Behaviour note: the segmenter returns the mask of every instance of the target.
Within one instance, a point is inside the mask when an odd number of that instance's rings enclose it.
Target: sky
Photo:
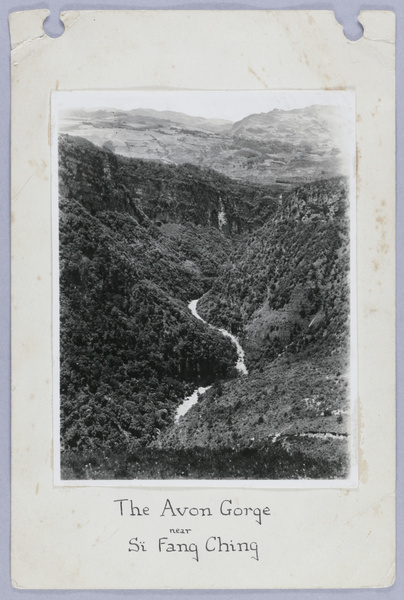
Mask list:
[[[235,122],[251,114],[271,111],[276,108],[286,110],[301,108],[313,105],[330,105],[344,107],[353,114],[354,106],[354,93],[349,91],[289,91],[285,92],[267,91],[213,91],[209,92],[145,91],[122,92],[94,91],[76,91],[72,92],[53,92],[52,97],[52,102],[54,109],[61,108],[112,108],[124,110],[129,110],[137,108],[151,108],[157,110],[168,110],[185,113],[189,115],[214,119],[223,119]]]

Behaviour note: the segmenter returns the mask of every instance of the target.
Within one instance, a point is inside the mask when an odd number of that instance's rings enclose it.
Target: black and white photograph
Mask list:
[[[356,482],[357,462],[355,275],[355,119],[354,94],[340,91],[286,92],[142,92],[55,92],[52,99],[53,277],[55,475],[57,484],[147,483],[208,484],[331,487]]]

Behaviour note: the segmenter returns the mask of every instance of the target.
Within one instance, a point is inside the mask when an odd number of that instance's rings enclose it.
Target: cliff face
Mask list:
[[[250,366],[261,367],[284,351],[295,353],[307,349],[322,348],[329,352],[339,350],[346,351],[349,304],[349,258],[347,202],[347,185],[342,177],[301,186],[290,192],[268,222],[245,238],[235,249],[227,264],[222,269],[212,288],[199,304],[201,315],[208,321],[231,330],[242,338]]]
[[[73,197],[94,215],[97,211],[110,210],[126,213],[143,221],[149,219],[159,225],[165,223],[190,223],[203,226],[212,226],[230,236],[252,230],[263,223],[276,209],[279,197],[278,188],[244,184],[234,181],[209,169],[202,169],[190,164],[180,166],[164,165],[158,162],[127,158],[116,155],[106,149],[100,149],[84,139],[61,136],[59,144],[60,178],[60,193],[68,199]]]

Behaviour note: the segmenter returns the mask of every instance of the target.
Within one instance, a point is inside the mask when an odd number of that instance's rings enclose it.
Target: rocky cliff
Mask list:
[[[129,214],[143,221],[147,218],[157,224],[170,223],[190,223],[203,226],[212,226],[229,235],[250,231],[259,226],[273,213],[279,202],[278,187],[251,185],[234,181],[212,170],[188,164],[180,166],[165,165],[159,162],[128,158],[116,155],[107,149],[101,149],[84,139],[61,135],[59,143],[60,193],[68,199],[75,197],[92,214],[104,210],[112,210]]]

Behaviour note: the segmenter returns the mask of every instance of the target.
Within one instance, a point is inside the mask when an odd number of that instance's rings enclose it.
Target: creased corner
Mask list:
[[[36,53],[38,49],[42,47],[46,39],[50,39],[46,34],[43,28],[44,20],[48,17],[50,13],[48,9],[40,9],[42,10],[27,11],[11,13],[9,17],[10,36],[11,44],[11,62],[13,67],[17,66],[22,61]]]
[[[16,53],[16,52],[24,47],[30,46],[39,40],[41,40],[48,36],[44,32],[42,35],[38,35],[38,36],[34,38],[30,38],[17,43],[17,45],[12,49],[11,53],[12,55]]]
[[[358,20],[364,28],[362,39],[372,42],[379,43],[383,43],[391,45],[395,45],[396,31],[396,24],[395,13],[392,11],[376,11],[374,10],[370,11],[364,10],[359,13]]]
[[[385,587],[390,587],[395,583],[396,575],[396,560],[394,556],[389,568],[381,580],[381,581],[380,587],[387,588]]]
[[[65,11],[60,13],[60,19],[63,23],[65,27],[65,31],[72,28],[79,20],[81,17],[81,11]]]
[[[32,41],[40,37],[46,36],[43,28],[43,24],[46,18],[50,15],[50,11],[47,9],[38,9],[40,10],[19,11],[10,13],[9,18],[9,25],[11,48],[12,52],[17,49],[24,46],[24,43]]]

